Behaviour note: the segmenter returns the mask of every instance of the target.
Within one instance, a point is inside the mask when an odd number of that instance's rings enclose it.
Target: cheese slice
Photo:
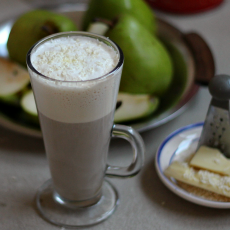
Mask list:
[[[197,187],[229,197],[230,197],[230,178],[229,176],[225,176],[205,170],[201,169],[196,169],[192,167],[187,163],[183,162],[174,161],[174,162],[170,164],[168,168],[164,172],[166,176],[175,178],[177,180]]]
[[[230,160],[228,159],[217,149],[204,146],[201,146],[198,150],[193,157],[190,162],[190,166],[197,167],[203,169],[209,170],[210,171],[215,172],[226,175],[230,175]]]

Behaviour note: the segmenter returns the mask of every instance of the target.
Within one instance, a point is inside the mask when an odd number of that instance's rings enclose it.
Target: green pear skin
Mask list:
[[[105,35],[118,44],[121,48],[124,54],[125,59],[124,64],[123,71],[121,79],[120,88],[120,92],[125,92],[135,94],[150,94],[160,96],[164,94],[168,88],[171,82],[173,74],[173,67],[172,63],[171,58],[166,49],[157,37],[153,35],[134,18],[130,15],[125,14],[121,16],[118,21],[114,28],[110,29]]]
[[[156,22],[154,14],[149,5],[143,0],[91,0],[87,11],[83,20],[83,30],[87,30],[89,25],[93,20],[93,19],[98,17],[106,19],[111,20],[118,16],[118,15],[125,14],[127,13],[132,15],[134,17],[144,26],[150,31],[155,34],[157,29],[156,26]]]
[[[26,13],[19,17],[15,22],[10,32],[9,37],[7,43],[7,47],[10,59],[16,61],[22,65],[26,66],[26,55],[30,48],[37,42],[41,39],[53,33],[71,31],[76,31],[77,29],[76,25],[70,19],[65,16],[45,10],[34,10]]]

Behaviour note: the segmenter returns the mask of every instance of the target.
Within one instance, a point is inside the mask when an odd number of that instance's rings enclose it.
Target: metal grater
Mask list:
[[[198,149],[201,145],[205,145],[210,147],[217,148],[227,157],[230,158],[230,112],[230,76],[226,75],[217,75],[210,81],[209,86],[209,91],[212,96],[212,98],[207,114],[204,124],[200,139],[198,145]]]

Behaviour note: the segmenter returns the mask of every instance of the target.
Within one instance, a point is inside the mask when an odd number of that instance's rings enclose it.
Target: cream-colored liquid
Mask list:
[[[111,131],[113,123],[113,113],[111,113],[101,119],[85,123],[65,123],[52,120],[39,113],[40,121],[43,128],[43,136],[51,173],[55,188],[58,194],[63,198],[73,201],[82,201],[91,199],[97,195],[100,191],[106,168],[107,156],[111,135]]]

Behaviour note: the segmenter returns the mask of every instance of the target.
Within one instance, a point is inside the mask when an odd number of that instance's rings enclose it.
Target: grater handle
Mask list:
[[[213,98],[220,101],[229,101],[230,99],[230,76],[228,75],[220,74],[222,75],[217,75],[210,81],[209,86],[209,91]]]
[[[229,122],[230,120],[230,77],[229,75],[221,74],[222,75],[217,75],[210,81],[209,86],[209,91],[212,96],[212,98],[211,105],[227,110],[229,114]]]

